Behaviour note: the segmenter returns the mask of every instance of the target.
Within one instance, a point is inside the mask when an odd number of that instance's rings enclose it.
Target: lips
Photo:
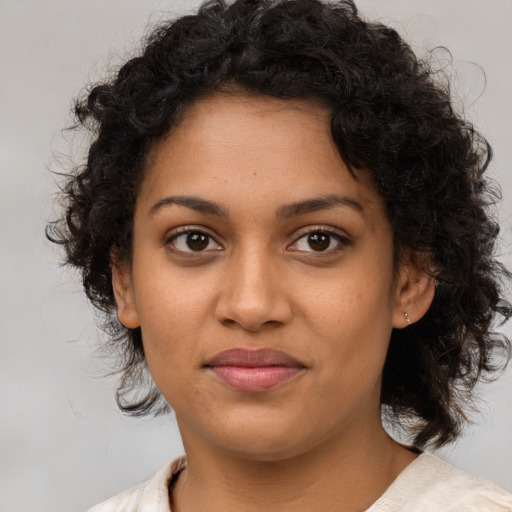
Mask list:
[[[249,350],[245,349],[231,349],[218,354],[205,365],[215,378],[233,389],[244,392],[260,392],[269,390],[286,383],[293,379],[304,371],[306,367],[294,358],[281,351],[270,349]]]

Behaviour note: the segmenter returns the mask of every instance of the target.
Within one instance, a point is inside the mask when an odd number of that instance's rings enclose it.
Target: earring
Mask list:
[[[411,320],[409,315],[408,313],[404,311],[403,313],[406,320],[409,325],[411,324]]]

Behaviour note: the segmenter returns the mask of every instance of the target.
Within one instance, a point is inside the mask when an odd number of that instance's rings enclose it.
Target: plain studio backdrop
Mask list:
[[[189,0],[0,0],[0,213],[1,233],[0,256],[0,512],[60,512],[81,511],[113,494],[146,479],[170,459],[183,452],[173,416],[150,420],[135,420],[121,416],[114,403],[115,378],[104,377],[109,366],[94,352],[102,335],[95,329],[93,313],[84,298],[78,278],[57,265],[62,255],[44,239],[44,223],[55,214],[54,196],[56,186],[48,168],[58,171],[68,147],[61,131],[68,123],[71,100],[88,81],[99,78],[106,65],[118,63],[135,48],[147,24],[173,14],[190,12],[199,2]],[[428,48],[446,46],[452,51],[453,63],[444,70],[453,76],[455,91],[471,120],[482,130],[496,150],[491,172],[502,184],[504,200],[498,211],[502,225],[501,259],[512,264],[512,176],[509,169],[512,161],[512,2],[508,0],[362,0],[357,3],[363,12],[393,26],[423,55]],[[441,454],[462,469],[488,478],[512,492],[512,379],[510,370],[500,382],[481,388],[482,415],[474,417],[478,424],[467,429],[461,441]],[[437,51],[441,66],[448,65],[447,52]],[[512,335],[511,325],[504,328]]]

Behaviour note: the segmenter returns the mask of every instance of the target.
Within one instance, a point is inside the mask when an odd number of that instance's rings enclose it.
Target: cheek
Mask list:
[[[307,316],[319,329],[326,328],[341,332],[351,329],[369,331],[376,329],[383,324],[390,324],[393,308],[393,295],[391,289],[391,276],[388,280],[385,274],[379,270],[372,272],[369,267],[363,266],[363,268],[352,267],[346,271],[341,271],[329,276],[321,282],[310,282],[307,293],[303,292],[309,284],[304,283],[302,287],[303,299],[303,308],[308,310]]]
[[[337,278],[325,283],[321,288],[310,289],[308,304],[303,306],[309,310],[305,316],[311,330],[317,334],[315,343],[318,351],[328,351],[328,358],[322,358],[330,364],[330,373],[343,371],[347,378],[360,378],[363,371],[369,371],[373,374],[381,372],[387,350],[392,328],[393,298],[391,291],[391,279],[383,278],[384,273],[377,268],[374,272],[369,271],[370,267],[362,266],[361,270],[353,267],[351,272],[344,273],[340,272]]]
[[[165,252],[158,251],[157,256],[150,259],[142,254],[140,258],[144,263],[138,267],[134,264],[134,285],[136,292],[136,302],[142,326],[153,331],[161,331],[168,336],[172,335],[177,329],[192,328],[197,321],[189,320],[204,315],[204,310],[207,302],[211,300],[211,294],[214,287],[211,279],[203,276],[195,269],[180,269],[171,264]]]
[[[379,300],[369,300],[369,294],[362,293],[360,289],[358,293],[334,296],[329,308],[324,308],[324,313],[318,312],[318,322],[313,326],[318,335],[315,342],[317,356],[315,362],[317,370],[316,375],[315,393],[317,404],[322,414],[329,415],[334,403],[337,412],[334,422],[345,422],[347,418],[356,416],[362,411],[373,410],[377,411],[379,406],[382,374],[391,334],[390,315],[384,313],[386,306],[379,307]],[[325,309],[331,310],[326,314]]]
[[[207,279],[200,276],[187,277],[187,273],[178,272],[163,258],[155,260],[139,269],[134,264],[134,275],[137,309],[140,321],[146,360],[151,373],[157,385],[162,391],[173,388],[176,383],[186,378],[188,372],[200,366],[202,345],[200,343],[212,317],[215,290],[219,289],[218,284],[211,274]]]

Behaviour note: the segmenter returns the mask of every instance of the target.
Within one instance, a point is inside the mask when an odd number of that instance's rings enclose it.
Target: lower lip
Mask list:
[[[291,380],[301,373],[304,369],[297,367],[274,366],[258,367],[217,366],[209,368],[213,374],[220,380],[232,388],[240,391],[249,392],[260,392],[269,390],[285,383]]]

